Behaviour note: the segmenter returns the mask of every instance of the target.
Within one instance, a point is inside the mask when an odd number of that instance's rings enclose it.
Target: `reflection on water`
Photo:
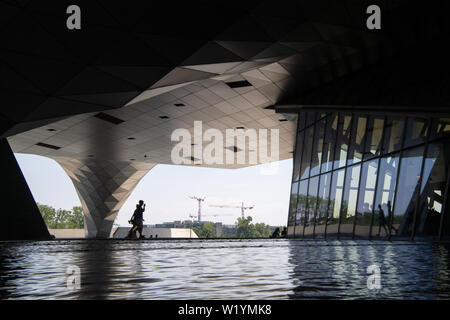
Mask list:
[[[252,240],[215,240],[209,241],[195,240],[163,241],[82,240],[76,241],[24,242],[0,242],[0,298],[5,299],[237,299],[316,299],[329,298],[358,299],[389,298],[450,299],[450,273],[449,245],[426,243],[402,243],[349,241]],[[367,289],[367,266],[378,264],[381,269],[381,290],[371,290]],[[79,266],[81,274],[81,289],[69,290],[66,285],[68,266]]]

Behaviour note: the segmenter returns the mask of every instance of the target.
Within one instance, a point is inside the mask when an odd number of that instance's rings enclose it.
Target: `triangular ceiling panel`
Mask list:
[[[271,45],[271,42],[267,42],[245,41],[216,41],[219,45],[231,52],[232,52],[238,56],[242,57],[242,59],[249,59],[262,51]]]
[[[215,42],[209,42],[201,48],[182,63],[181,62],[181,66],[195,65],[206,64],[223,63],[230,62],[238,62],[244,60],[239,56],[226,49],[222,46]]]
[[[202,65],[188,66],[184,66],[183,68],[201,71],[204,72],[212,73],[217,74],[222,74],[237,66],[241,64],[241,62],[232,62],[228,63],[208,64]]]

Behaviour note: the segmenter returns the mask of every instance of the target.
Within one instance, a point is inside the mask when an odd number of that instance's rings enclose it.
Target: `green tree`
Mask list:
[[[38,204],[38,207],[40,211],[45,223],[47,227],[51,229],[55,229],[57,225],[55,221],[56,212],[54,208],[50,206],[46,205]]]
[[[263,224],[265,223],[260,223],[252,224],[252,217],[248,216],[247,218],[238,218],[237,221],[236,236],[239,238],[267,238],[271,236],[272,232],[269,225]]]
[[[47,205],[38,204],[38,207],[46,224],[48,228],[53,229],[62,229],[67,228],[72,229],[77,229],[84,228],[84,217],[83,212],[81,207],[73,207],[72,211],[65,210],[61,209],[56,210],[52,207]]]
[[[210,222],[206,222],[201,225],[193,227],[194,232],[196,233],[199,238],[215,238],[216,236],[216,230],[214,225]]]
[[[256,223],[255,226],[256,230],[258,234],[258,237],[264,238],[268,238],[272,235],[272,231],[269,225],[267,225],[263,223]]]
[[[83,212],[82,207],[78,206],[72,208],[72,213],[67,216],[66,227],[67,228],[80,229],[84,228],[84,216]]]

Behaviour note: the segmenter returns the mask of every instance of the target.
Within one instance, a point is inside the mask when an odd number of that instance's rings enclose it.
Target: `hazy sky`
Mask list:
[[[221,221],[227,224],[233,224],[241,214],[240,208],[215,208],[208,205],[239,205],[243,200],[245,205],[255,205],[254,209],[246,211],[246,215],[252,215],[254,222],[262,222],[272,225],[286,225],[288,212],[291,174],[292,176],[292,158],[278,162],[278,169],[274,175],[262,175],[261,165],[240,169],[220,169],[167,165],[157,165],[142,179],[118,214],[116,221],[120,226],[129,226],[127,222],[132,214],[138,200],[143,199],[147,204],[147,209],[144,215],[145,224],[153,224],[176,220],[188,220],[190,214],[197,214],[198,203],[188,196],[207,197],[202,204],[202,220],[215,221]],[[36,201],[57,208],[70,209],[74,206],[80,206],[80,202],[70,179],[60,166],[53,160],[40,156],[21,154],[15,154],[21,168]],[[207,215],[223,214],[223,216],[207,216]]]

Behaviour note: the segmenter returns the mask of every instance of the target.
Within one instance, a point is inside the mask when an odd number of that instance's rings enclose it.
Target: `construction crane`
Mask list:
[[[237,206],[223,205],[210,205],[210,207],[227,208],[240,208],[241,210],[242,219],[243,218],[245,218],[245,210],[249,210],[254,208],[254,206],[244,206],[244,202],[242,202],[241,206]]]
[[[198,215],[197,215],[199,223],[201,220],[201,204],[205,199],[205,197],[202,198],[194,196],[190,196],[190,198],[198,201]]]

